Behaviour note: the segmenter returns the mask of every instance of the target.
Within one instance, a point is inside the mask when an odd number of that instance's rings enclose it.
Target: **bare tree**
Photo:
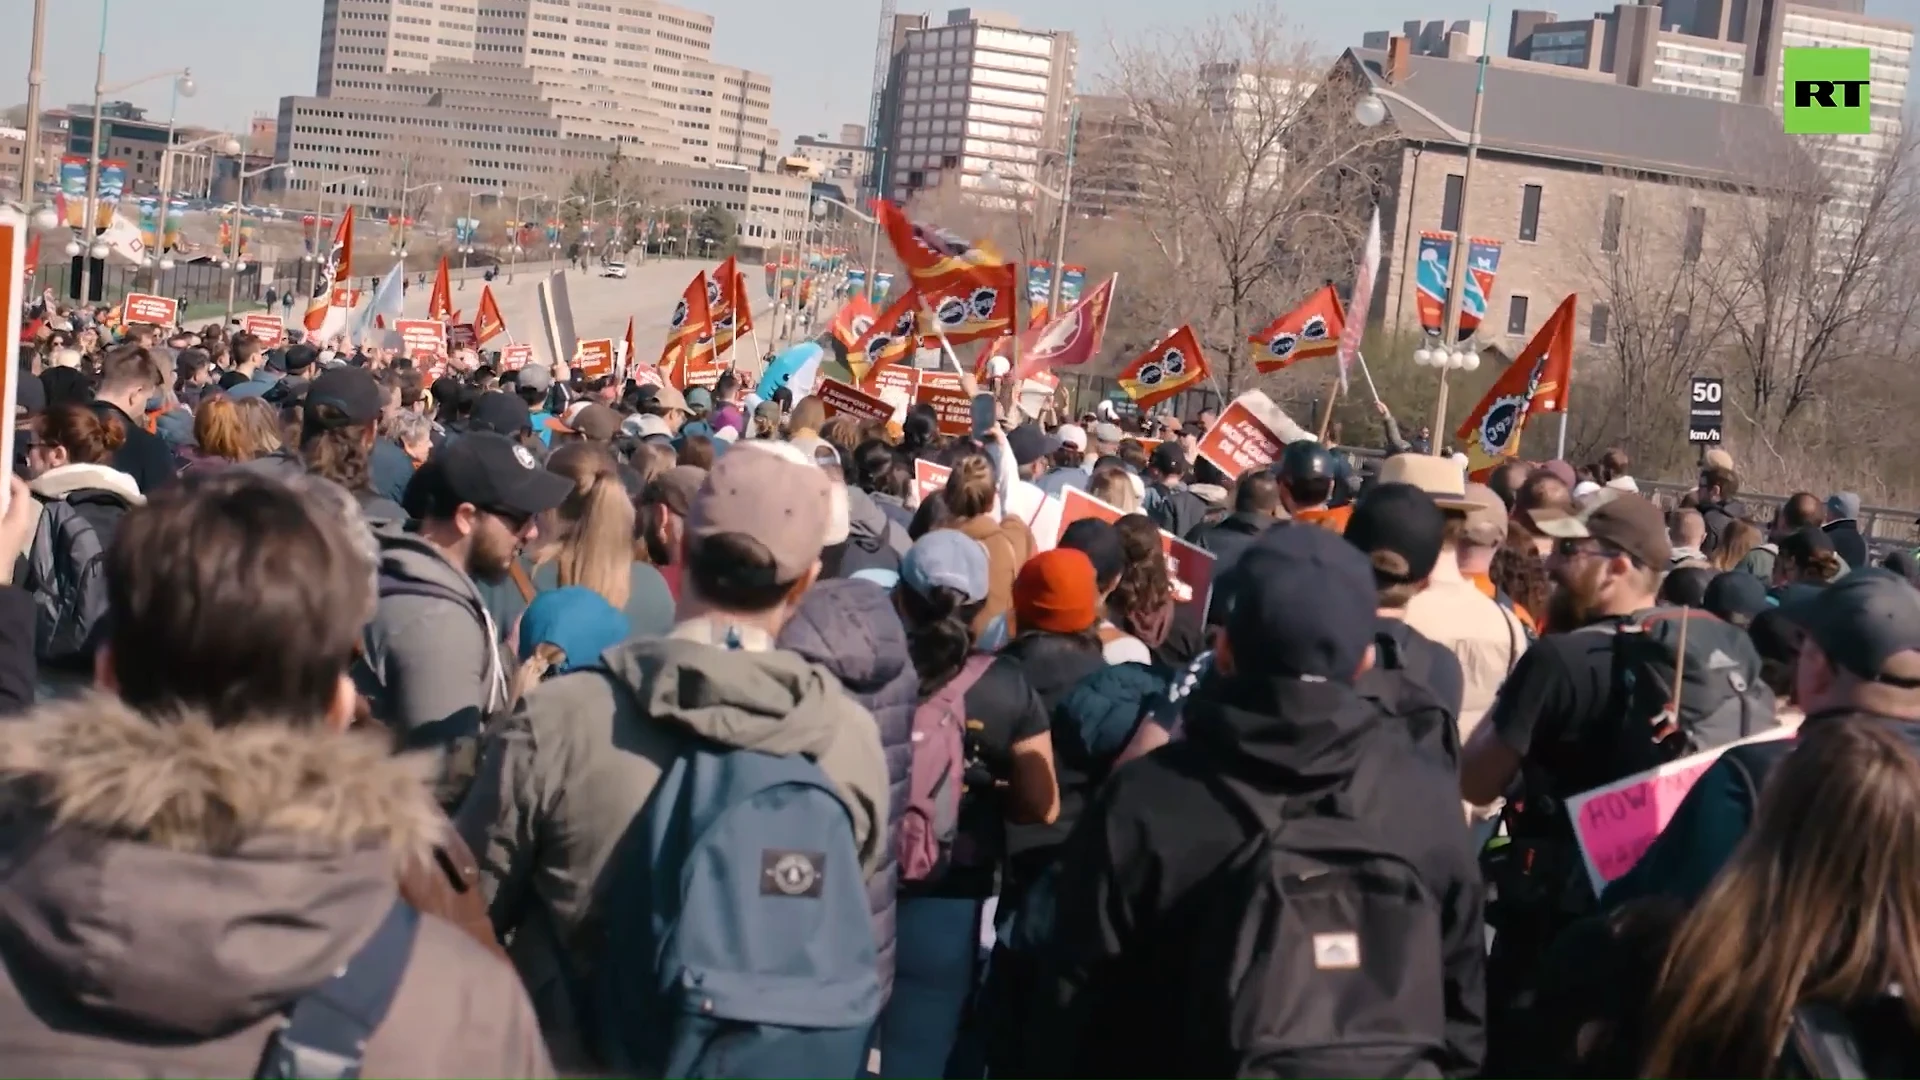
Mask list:
[[[1392,134],[1353,123],[1352,106],[1364,88],[1303,41],[1267,8],[1116,48],[1111,91],[1135,122],[1127,134],[1127,151],[1143,161],[1136,223],[1160,254],[1150,288],[1178,304],[1178,321],[1190,322],[1209,353],[1222,386],[1230,394],[1252,383],[1255,376],[1245,338],[1282,309],[1327,281],[1349,278],[1368,206],[1374,201],[1381,149]]]

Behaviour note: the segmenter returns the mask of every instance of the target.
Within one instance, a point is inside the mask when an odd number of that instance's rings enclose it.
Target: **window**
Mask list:
[[[1527,331],[1527,322],[1529,301],[1527,296],[1515,295],[1510,297],[1507,324],[1507,333],[1511,335],[1524,335]]]
[[[1689,264],[1697,262],[1702,252],[1706,219],[1706,208],[1699,206],[1688,208],[1682,256],[1683,262]]]
[[[1518,233],[1518,240],[1530,242],[1537,241],[1542,187],[1536,184],[1523,185],[1523,194]]]
[[[1603,217],[1600,245],[1602,251],[1609,253],[1617,252],[1619,247],[1619,237],[1624,211],[1625,196],[1615,194],[1608,197]]]
[[[1449,232],[1458,231],[1462,205],[1464,177],[1457,174],[1450,174],[1446,177],[1441,220],[1441,229]]]
[[[1591,307],[1589,339],[1592,344],[1604,345],[1608,342],[1610,318],[1610,305],[1603,303],[1596,303]]]
[[[1672,348],[1676,350],[1682,348],[1689,326],[1689,315],[1684,312],[1675,312],[1670,322],[1670,343]]]

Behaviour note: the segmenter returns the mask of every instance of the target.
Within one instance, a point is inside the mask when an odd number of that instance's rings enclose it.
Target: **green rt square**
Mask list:
[[[1785,133],[1800,135],[1864,135],[1870,133],[1871,113],[1870,98],[1871,50],[1867,48],[1790,47],[1783,50],[1783,108]]]

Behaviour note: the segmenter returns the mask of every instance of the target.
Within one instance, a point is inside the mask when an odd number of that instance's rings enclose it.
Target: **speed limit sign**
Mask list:
[[[1714,445],[1721,444],[1723,437],[1724,411],[1723,400],[1724,390],[1723,379],[1708,377],[1691,377],[1690,382],[1688,440],[1689,444]]]

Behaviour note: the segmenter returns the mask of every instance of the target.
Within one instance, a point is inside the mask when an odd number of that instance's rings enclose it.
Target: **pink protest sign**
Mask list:
[[[1657,838],[1703,773],[1731,746],[1793,736],[1792,729],[1779,728],[1733,743],[1686,757],[1566,799],[1566,808],[1596,896],[1608,883],[1628,873]]]

